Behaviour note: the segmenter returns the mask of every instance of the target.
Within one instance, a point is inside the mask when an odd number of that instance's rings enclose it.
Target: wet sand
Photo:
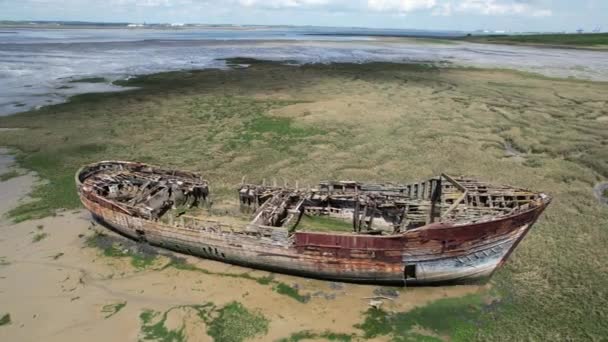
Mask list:
[[[299,63],[364,62],[429,62],[467,67],[506,68],[537,73],[554,77],[568,77],[604,81],[608,79],[608,60],[605,52],[567,49],[549,49],[535,47],[472,43],[464,41],[385,37],[381,36],[367,37],[356,35],[311,35],[304,31],[286,29],[250,30],[232,30],[221,33],[211,28],[203,28],[192,30],[137,30],[125,29],[95,30],[74,28],[69,30],[19,29],[0,37],[0,76],[4,78],[0,88],[0,115],[9,115],[67,101],[70,97],[79,94],[127,90],[114,85],[112,81],[121,80],[132,76],[179,70],[227,68],[222,59],[240,56],[268,60],[295,61]],[[106,82],[72,82],[79,79],[99,78],[104,77]]]
[[[14,224],[7,220],[4,214],[28,193],[37,178],[29,174],[0,183],[0,251],[2,262],[0,268],[0,315],[11,314],[11,324],[0,327],[0,341],[136,341],[140,333],[140,313],[145,309],[164,311],[179,305],[189,305],[210,302],[221,305],[234,301],[240,302],[250,310],[259,310],[270,322],[268,335],[257,337],[259,341],[275,340],[303,330],[326,331],[345,333],[357,332],[353,325],[362,321],[362,314],[369,306],[367,297],[372,297],[378,287],[347,284],[340,284],[275,274],[275,280],[300,288],[300,293],[313,295],[309,303],[302,303],[273,291],[271,287],[248,279],[217,276],[162,267],[167,261],[160,258],[152,267],[137,271],[126,259],[104,257],[98,250],[86,246],[85,239],[97,230],[112,234],[103,228],[91,223],[89,214],[83,210],[59,213],[54,217]],[[400,296],[393,301],[385,300],[383,309],[402,312],[441,298],[462,296],[485,290],[478,286],[443,287],[398,289]],[[188,339],[194,341],[212,340],[205,332],[204,323],[187,309],[171,311],[168,322],[177,326],[183,325]],[[268,273],[195,258],[188,256],[188,262],[213,272],[245,273],[262,276]],[[0,158],[0,175],[13,167],[13,160],[4,149]],[[110,318],[102,311],[104,306],[124,302],[126,306]],[[39,241],[34,243],[34,235],[47,234]]]

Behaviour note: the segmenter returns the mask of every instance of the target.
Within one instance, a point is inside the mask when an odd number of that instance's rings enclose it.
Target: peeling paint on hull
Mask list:
[[[266,233],[227,230],[210,221],[175,222],[171,224],[132,215],[111,201],[96,194],[82,184],[83,177],[80,171],[77,180],[80,200],[96,219],[129,238],[179,252],[214,260],[276,272],[339,281],[382,284],[415,285],[470,282],[488,278],[504,263],[513,250],[524,237],[550,201],[547,197],[521,211],[492,220],[460,225],[448,222],[437,222],[396,234],[375,236],[360,234],[328,233],[297,231],[289,235],[278,229],[264,227]]]

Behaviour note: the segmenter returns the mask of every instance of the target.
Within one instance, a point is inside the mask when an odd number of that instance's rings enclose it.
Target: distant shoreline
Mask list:
[[[407,38],[493,44],[533,47],[603,51],[608,51],[608,33],[585,33],[577,34],[573,33],[509,34],[481,34],[463,31],[440,30],[436,31],[428,30],[380,28],[296,26],[280,25],[233,25],[229,24],[207,25],[202,24],[162,23],[149,24],[141,23],[126,23],[69,22],[57,21],[0,21],[0,30],[0,34],[8,34],[17,32],[1,31],[6,29],[75,30],[79,29],[138,30],[154,30],[177,31],[184,30],[257,31],[283,29],[297,29],[300,36],[335,37]]]
[[[608,33],[588,33],[586,34],[543,34],[521,35],[498,35],[476,36],[469,36],[463,37],[457,40],[475,43],[488,44],[498,44],[516,46],[522,46],[548,48],[571,49],[584,50],[603,51],[608,50]]]
[[[419,35],[392,33],[377,33],[372,32],[368,33],[308,33],[303,35],[314,36],[351,36],[355,37],[360,36],[388,38],[400,38],[425,39],[441,41],[466,42],[484,44],[495,44],[515,46],[520,46],[544,48],[585,50],[601,51],[608,50],[608,34],[599,33],[579,34],[549,34],[519,35],[473,35],[423,34]],[[590,37],[597,38],[598,43],[587,43]],[[568,43],[559,43],[564,41]]]

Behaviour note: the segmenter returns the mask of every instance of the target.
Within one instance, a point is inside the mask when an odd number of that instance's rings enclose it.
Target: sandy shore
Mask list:
[[[303,330],[326,331],[348,333],[357,332],[353,325],[361,321],[361,315],[368,307],[368,300],[362,298],[373,296],[378,287],[332,283],[276,274],[276,279],[287,284],[296,284],[302,293],[313,294],[309,303],[302,303],[273,291],[271,287],[248,279],[225,277],[169,268],[162,270],[162,259],[154,267],[138,270],[131,266],[127,260],[105,257],[96,249],[85,246],[86,238],[101,228],[91,223],[88,213],[83,210],[59,213],[54,217],[14,224],[4,218],[0,223],[0,315],[10,314],[11,323],[0,327],[0,341],[136,341],[140,336],[140,313],[146,309],[162,311],[181,305],[190,305],[212,302],[219,306],[232,301],[239,301],[248,308],[262,313],[270,322],[268,335],[257,338],[261,341],[275,340]],[[480,292],[483,288],[475,286],[402,289],[397,300],[385,302],[385,309],[403,312],[438,299]],[[28,174],[0,183],[0,213],[2,216],[30,191],[37,178]],[[206,334],[203,321],[186,309],[172,310],[167,324],[184,327],[188,339],[194,341],[212,340]],[[189,257],[189,263],[216,272],[239,273],[248,272],[259,277],[267,273]],[[0,159],[0,175],[14,167],[12,158],[2,149]],[[126,303],[123,309],[110,317],[103,307],[119,303]]]

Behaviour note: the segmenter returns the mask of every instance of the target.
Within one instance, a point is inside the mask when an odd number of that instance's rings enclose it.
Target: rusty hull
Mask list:
[[[183,216],[173,218],[168,210],[152,207],[153,198],[165,196],[160,208],[174,205],[177,198],[190,203],[205,200],[209,192],[207,182],[195,173],[169,170],[136,163],[109,161],[86,166],[77,172],[76,181],[81,201],[96,219],[122,234],[145,243],[201,257],[270,271],[331,280],[381,284],[427,284],[468,282],[487,278],[505,262],[550,202],[549,196],[504,186],[495,187],[466,178],[456,179],[445,175],[423,182],[406,185],[362,185],[352,182],[322,183],[318,188],[305,190],[263,186],[243,185],[239,188],[241,203],[255,208],[251,223],[245,227],[234,227],[206,218]],[[302,215],[319,215],[353,218],[353,233],[302,231],[297,228]],[[146,180],[143,185],[134,185],[140,178]],[[141,199],[134,195],[147,192]],[[139,177],[128,178],[133,173]]]

